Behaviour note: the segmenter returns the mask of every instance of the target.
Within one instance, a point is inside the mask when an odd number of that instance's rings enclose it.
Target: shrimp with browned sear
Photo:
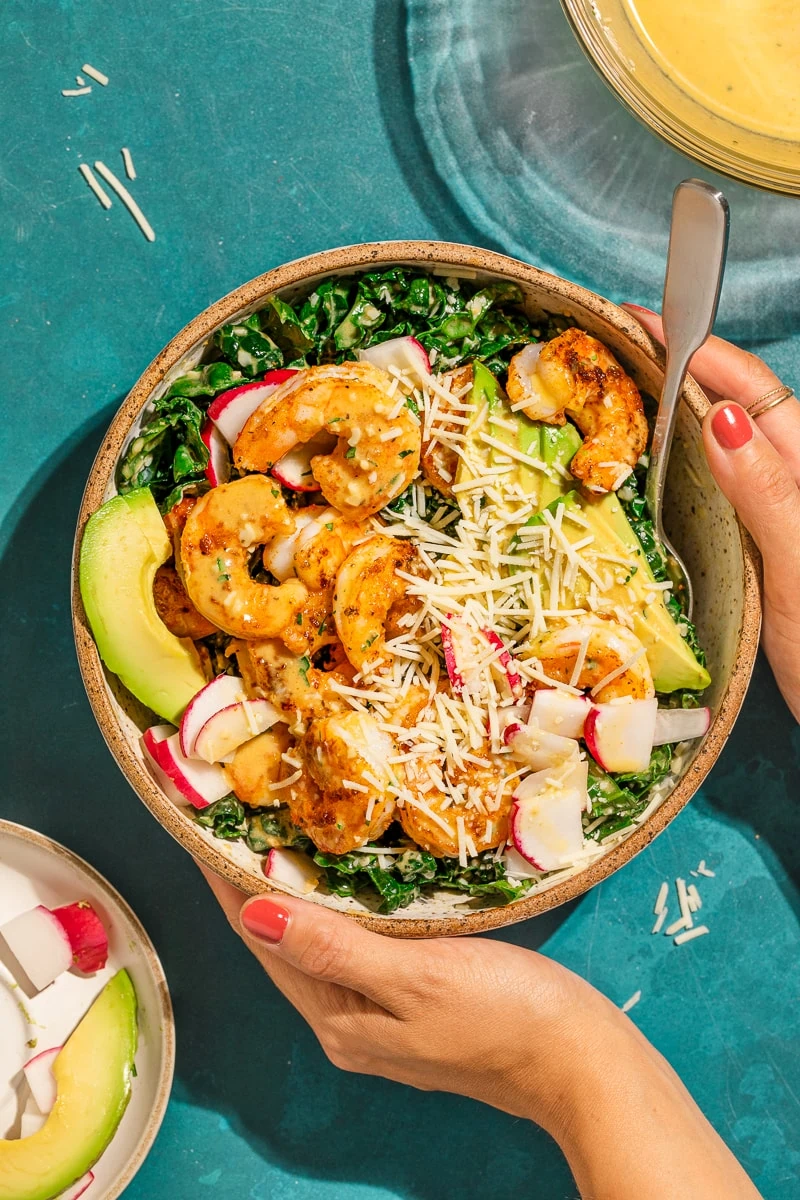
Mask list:
[[[577,328],[570,328],[547,343],[527,346],[512,358],[509,366],[507,392],[513,406],[520,409],[530,418],[562,426],[569,415],[584,437],[583,444],[570,463],[569,470],[590,492],[604,493],[616,490],[630,474],[646,447],[648,428],[638,388],[604,344]]]

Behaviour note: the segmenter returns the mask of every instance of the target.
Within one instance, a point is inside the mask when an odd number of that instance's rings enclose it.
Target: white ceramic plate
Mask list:
[[[93,1169],[95,1177],[85,1200],[113,1200],[120,1195],[136,1173],[153,1143],[168,1103],[174,1067],[174,1024],[166,979],[155,949],[134,913],[109,883],[84,861],[59,844],[22,826],[0,819],[0,925],[40,903],[50,908],[84,899],[93,904],[109,935],[109,958],[106,968],[89,977],[69,970],[42,992],[30,997],[23,992],[0,956],[0,1137],[17,1136],[28,1090],[20,1077],[21,1065],[40,1051],[63,1044],[109,979],[123,967],[129,972],[137,994],[139,1037],[131,1100],[114,1138]]]

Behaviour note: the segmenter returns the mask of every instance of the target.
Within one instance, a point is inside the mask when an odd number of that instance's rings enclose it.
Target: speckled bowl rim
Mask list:
[[[18,823],[0,818],[0,832],[34,845],[62,859],[88,878],[123,914],[133,929],[156,986],[160,1037],[162,1049],[161,1066],[157,1083],[156,1098],[144,1129],[132,1154],[121,1173],[103,1195],[102,1200],[117,1200],[132,1181],[148,1155],[159,1131],[169,1103],[175,1067],[175,1023],[167,979],[157,951],[141,922],[122,895],[87,861],[57,841]]]
[[[414,240],[366,243],[332,249],[292,261],[254,278],[207,308],[180,331],[145,370],[114,417],[92,467],[80,507],[73,560],[72,615],[78,659],[89,700],[103,736],[127,780],[158,820],[195,858],[248,895],[276,890],[223,855],[177,810],[138,761],[126,739],[112,705],[102,664],[84,614],[78,584],[78,554],[85,522],[102,503],[127,436],[151,393],[183,355],[236,313],[258,303],[272,293],[325,273],[346,272],[394,263],[418,263],[429,268],[446,265],[494,274],[542,288],[557,302],[578,304],[611,324],[663,372],[664,351],[624,309],[571,282],[497,252],[457,243]],[[712,725],[696,757],[671,794],[646,821],[600,859],[548,889],[508,904],[444,917],[397,918],[348,910],[348,915],[365,926],[391,936],[417,938],[478,933],[512,924],[552,909],[578,897],[609,876],[653,841],[693,796],[722,751],[743,702],[756,658],[760,628],[760,561],[753,542],[739,522],[743,561],[743,608],[739,642],[728,686]],[[688,376],[682,398],[700,424],[710,403],[696,382]]]

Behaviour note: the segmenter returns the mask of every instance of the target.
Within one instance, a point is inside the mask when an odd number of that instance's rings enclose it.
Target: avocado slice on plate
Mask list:
[[[29,1137],[13,1140],[0,1140],[0,1200],[52,1200],[82,1176],[95,1163],[115,1133],[129,1100],[137,1039],[137,1007],[135,991],[127,971],[121,970],[108,982],[55,1059],[53,1070],[57,1086],[57,1100],[43,1127]]]
[[[171,542],[150,489],[142,488],[109,499],[87,522],[81,548],[79,578],[81,594],[88,621],[103,662],[143,704],[176,725],[185,707],[206,682],[196,650],[190,641],[176,638],[160,620],[152,597],[155,572],[172,554]]]

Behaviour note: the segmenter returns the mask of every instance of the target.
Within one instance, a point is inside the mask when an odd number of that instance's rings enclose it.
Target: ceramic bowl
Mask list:
[[[667,531],[692,573],[696,599],[695,616],[714,682],[707,695],[714,717],[709,733],[686,754],[676,785],[645,821],[579,867],[550,876],[536,890],[504,907],[478,907],[468,898],[440,894],[390,916],[373,913],[353,899],[314,895],[316,902],[343,909],[368,926],[396,936],[423,937],[477,932],[519,921],[571,900],[607,877],[652,841],[687,803],[710,770],[729,735],[747,689],[757,649],[760,621],[758,565],[754,548],[707,470],[699,426],[709,402],[694,380],[686,380],[668,483]],[[521,288],[531,315],[563,314],[610,346],[643,390],[658,395],[663,373],[663,352],[630,316],[610,302],[570,282],[494,252],[463,245],[421,240],[357,245],[323,252],[276,268],[240,287],[201,313],[168,344],[138,380],[113,421],[91,471],[81,506],[76,541],[76,563],[84,522],[115,490],[115,466],[154,398],[165,392],[171,380],[198,363],[214,330],[261,307],[268,296],[277,293],[289,300],[308,293],[326,277],[408,263],[441,274],[481,280],[514,280]],[[166,829],[197,859],[250,895],[269,890],[259,860],[243,843],[217,841],[165,796],[146,767],[139,735],[154,719],[103,667],[89,631],[76,582],[73,587],[74,628],[81,671],[96,719],[112,753],[135,791]]]

